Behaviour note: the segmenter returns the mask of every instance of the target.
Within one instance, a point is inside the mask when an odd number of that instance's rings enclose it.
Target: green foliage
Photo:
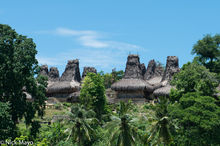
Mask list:
[[[48,146],[49,144],[48,140],[45,138],[41,141],[38,141],[37,144],[37,146]]]
[[[36,138],[37,134],[38,132],[39,134],[39,129],[41,126],[39,122],[40,121],[33,121],[31,125],[30,133],[31,139],[32,139]]]
[[[113,77],[111,73],[107,73],[102,76],[104,80],[104,84],[105,88],[110,88],[112,84],[114,81]]]
[[[122,70],[116,71],[116,69],[113,69],[112,71],[113,83],[117,81],[122,79],[124,75],[124,71]]]
[[[138,130],[134,123],[138,120],[131,116],[133,115],[128,114],[128,112],[130,108],[130,103],[128,103],[120,102],[119,109],[117,112],[118,114],[118,116],[111,115],[111,121],[106,124],[105,127],[107,128],[108,132],[107,136],[109,137],[108,144],[110,145],[125,146],[129,146],[134,145],[139,141],[140,141],[139,135],[137,131]]]
[[[96,116],[100,121],[101,119],[102,114],[106,113],[107,109],[106,108],[106,101],[105,92],[105,88],[103,84],[103,80],[100,74],[90,73],[88,73],[86,77],[85,77],[83,82],[81,91],[80,92],[80,100],[81,104],[83,104],[87,109],[91,109],[95,111],[96,115]]]
[[[216,105],[216,101],[214,98],[207,96],[201,96],[200,94],[196,93],[186,93],[180,98],[179,103],[176,103],[169,108],[170,114],[173,119],[177,119],[179,124],[179,127],[181,127],[175,137],[175,143],[177,144],[190,145],[216,145],[220,143],[220,107]]]
[[[70,114],[69,112],[70,120],[67,122],[71,125],[67,128],[66,132],[70,133],[68,135],[67,141],[71,138],[73,141],[73,143],[77,143],[79,146],[88,144],[92,141],[92,137],[95,133],[95,131],[92,126],[93,125],[98,123],[98,121],[95,117],[94,119],[95,113],[95,112],[91,110],[85,110],[82,105],[78,105],[77,103],[77,105],[72,107],[71,110]]]
[[[204,38],[198,41],[194,46],[192,52],[192,54],[196,54],[198,57],[198,61],[202,64],[209,69],[210,69],[211,72],[220,73],[220,35],[218,34],[217,34],[214,36],[208,35],[204,36]]]
[[[68,125],[66,125],[62,122],[58,121],[59,122],[55,122],[50,125],[42,126],[40,129],[40,131],[36,140],[37,141],[39,142],[37,144],[47,145],[51,144],[49,145],[58,145],[59,142],[64,140],[65,141],[68,135],[65,133],[65,129],[66,129]]]
[[[148,140],[144,142],[146,143],[157,144],[162,144],[168,145],[171,143],[172,139],[170,129],[175,126],[171,121],[171,120],[168,114],[168,108],[169,102],[167,98],[165,97],[161,97],[160,96],[159,101],[155,106],[152,106],[152,107],[155,112],[155,117],[152,118],[151,126],[150,130],[151,129],[147,139]]]
[[[215,74],[210,72],[205,67],[194,62],[192,63],[190,63],[184,64],[180,72],[174,75],[173,79],[170,83],[176,87],[176,90],[171,90],[171,92],[170,96],[172,101],[179,100],[180,97],[184,94],[190,92],[197,92],[202,95],[213,96],[213,95],[215,92],[216,87],[218,86],[218,82],[215,77]]]
[[[11,119],[11,115],[9,114],[10,108],[8,103],[6,103],[0,102],[0,139],[2,140],[6,140],[7,138],[16,136],[15,125],[13,121]]]
[[[104,81],[104,85],[106,89],[111,87],[111,85],[121,79],[123,79],[121,78],[125,75],[124,74],[123,70],[117,71],[114,69],[113,68],[112,73],[105,73],[105,75],[103,71],[102,71],[99,73],[102,77]]]
[[[0,24],[0,65],[1,63],[0,70],[0,102],[10,102],[10,114],[14,123],[17,123],[19,119],[25,118],[26,124],[28,125],[33,123],[32,120],[35,116],[36,111],[41,117],[45,108],[45,104],[44,102],[46,99],[45,95],[46,79],[43,77],[35,78],[36,73],[37,69],[37,61],[35,57],[37,53],[36,46],[31,38],[17,34],[10,26]],[[33,102],[28,102],[26,98],[27,94],[29,94],[32,96]]]

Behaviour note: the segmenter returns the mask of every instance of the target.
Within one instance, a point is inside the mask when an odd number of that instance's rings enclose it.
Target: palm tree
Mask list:
[[[120,146],[130,146],[135,145],[139,137],[138,136],[137,129],[134,125],[134,123],[138,120],[134,118],[129,114],[127,112],[129,111],[130,107],[130,103],[128,103],[120,102],[118,112],[117,110],[118,116],[111,116],[111,121],[104,126],[107,128],[110,137],[109,138],[109,145]]]
[[[87,141],[91,141],[91,135],[94,134],[94,130],[91,126],[91,124],[98,121],[95,117],[94,119],[95,113],[95,112],[91,110],[85,110],[82,105],[77,104],[77,105],[72,107],[71,110],[71,112],[69,114],[70,120],[67,122],[70,124],[70,128],[67,129],[66,132],[69,132],[69,135],[67,139],[68,141],[70,137],[73,138],[73,141],[78,143],[77,144],[80,146],[85,145],[83,144]]]
[[[150,133],[148,136],[146,143],[160,144],[162,143],[166,145],[169,145],[171,141],[171,136],[170,131],[171,123],[168,116],[167,105],[168,107],[168,99],[165,97],[160,97],[159,99],[159,103],[157,104],[155,108],[155,113],[156,111],[154,118],[153,116],[152,124],[151,128]]]

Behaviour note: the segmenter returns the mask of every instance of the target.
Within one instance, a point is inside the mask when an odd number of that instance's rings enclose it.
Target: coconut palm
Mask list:
[[[70,133],[67,139],[68,141],[70,137],[71,138],[72,138],[74,142],[78,142],[76,143],[80,146],[84,145],[85,142],[91,141],[91,137],[93,133],[94,135],[94,130],[91,126],[91,124],[95,122],[97,123],[99,121],[95,118],[95,112],[91,110],[85,110],[82,105],[77,104],[77,105],[72,107],[71,110],[71,112],[69,114],[70,119],[68,122],[70,125],[70,127],[65,131]]]
[[[168,99],[165,97],[160,97],[159,99],[159,103],[156,105],[155,110],[155,117],[153,117],[152,123],[151,127],[152,127],[149,133],[146,143],[161,144],[163,144],[162,143],[166,145],[170,144],[171,140],[171,136],[170,131],[171,123],[168,116],[167,105],[168,107]]]
[[[130,114],[126,113],[128,112],[130,107],[130,103],[128,103],[120,102],[119,108],[117,112],[118,114],[118,116],[113,116],[111,117],[111,121],[104,126],[107,128],[110,137],[109,138],[109,145],[120,146],[130,146],[135,145],[137,141],[139,138],[137,131],[138,130],[134,125],[134,123],[138,120],[134,118]]]

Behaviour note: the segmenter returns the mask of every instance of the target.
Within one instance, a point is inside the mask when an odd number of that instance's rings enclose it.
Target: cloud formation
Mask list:
[[[74,30],[60,27],[52,31],[41,31],[40,33],[47,34],[51,34],[62,37],[72,37],[78,44],[82,48],[74,48],[71,50],[66,51],[60,54],[57,54],[54,58],[50,58],[39,56],[38,59],[40,64],[57,65],[65,65],[67,60],[71,59],[76,58],[80,59],[80,65],[83,66],[91,66],[98,67],[103,69],[108,70],[112,69],[114,67],[118,67],[123,65],[126,63],[125,62],[121,60],[126,60],[127,56],[130,52],[135,53],[142,52],[140,51],[146,50],[141,47],[140,46],[128,43],[115,41],[108,38],[107,40],[106,35],[103,33],[97,31],[85,30]]]
[[[82,46],[94,48],[110,48],[115,49],[126,50],[141,49],[141,47],[139,46],[127,43],[114,41],[110,40],[105,40],[104,35],[96,31],[85,30],[83,31],[75,30],[64,28],[58,28],[55,30],[55,34],[63,36],[74,36]]]

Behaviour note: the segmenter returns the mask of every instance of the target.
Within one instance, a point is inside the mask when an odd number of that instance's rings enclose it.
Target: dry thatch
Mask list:
[[[127,79],[133,78],[134,79],[143,79],[143,77],[141,67],[140,60],[138,55],[129,55],[127,58],[126,68],[125,71],[124,78]]]
[[[59,81],[59,69],[58,71],[57,67],[51,67],[49,72],[48,75],[49,78],[47,79],[50,81],[55,81],[53,82],[58,81]]]
[[[165,69],[162,79],[162,81],[166,80],[170,81],[172,78],[172,76],[180,71],[179,66],[178,57],[176,56],[167,56],[166,68]]]
[[[154,76],[155,72],[156,64],[155,60],[150,60],[147,67],[146,71],[144,75],[144,79],[147,80],[148,80]]]
[[[111,86],[111,90],[112,89],[116,91],[127,91],[131,90],[129,91],[139,90],[152,92],[153,90],[153,86],[152,86],[145,81],[141,79],[123,79],[115,83]]]
[[[167,86],[157,89],[153,92],[153,94],[155,97],[160,96],[169,96],[171,88],[174,88],[172,86],[168,85]]]
[[[152,78],[146,81],[148,82],[148,83],[152,85],[155,85],[161,82],[162,78],[161,76],[157,76]]]
[[[44,76],[48,76],[48,66],[46,65],[42,65],[41,67],[40,65],[40,70],[39,74]]]
[[[67,82],[69,81],[64,81],[60,82],[55,82],[51,85],[48,87],[47,92],[48,95],[55,94],[70,93],[72,93],[80,90],[80,83],[75,81]]]
[[[68,62],[66,66],[65,70],[60,78],[60,81],[69,81],[69,82],[73,80],[78,81],[76,82],[80,82],[81,80],[79,66],[79,60],[77,59],[75,60],[68,60]]]

